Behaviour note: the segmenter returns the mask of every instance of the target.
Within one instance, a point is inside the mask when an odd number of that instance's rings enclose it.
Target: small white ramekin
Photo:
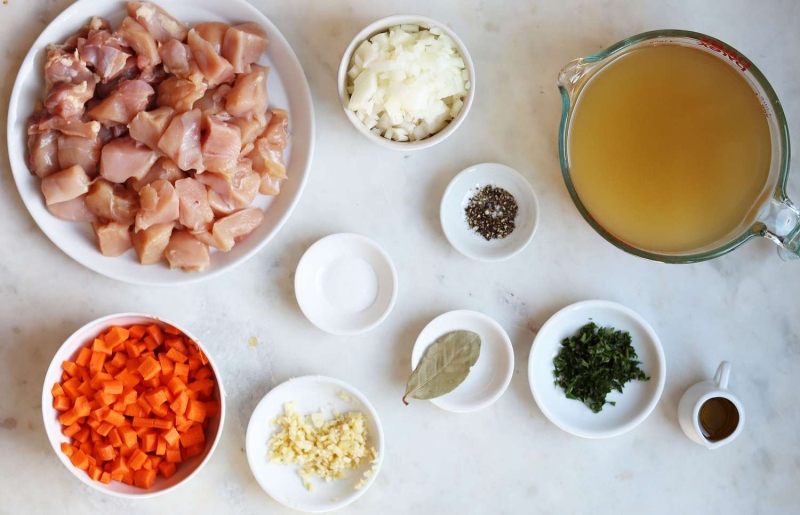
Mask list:
[[[380,19],[370,24],[357,34],[345,51],[339,66],[337,81],[340,101],[345,114],[360,133],[370,140],[384,147],[396,150],[406,151],[417,150],[430,147],[442,141],[454,132],[460,125],[466,117],[472,105],[475,94],[476,83],[474,66],[467,48],[458,36],[448,27],[444,24],[425,16],[410,14],[399,14]],[[350,96],[347,90],[348,72],[353,54],[360,44],[364,41],[379,33],[386,31],[390,28],[402,24],[411,24],[430,29],[436,27],[453,40],[466,66],[469,76],[470,88],[464,100],[464,104],[457,116],[438,132],[422,140],[411,142],[399,142],[382,137],[370,131],[348,107]]]

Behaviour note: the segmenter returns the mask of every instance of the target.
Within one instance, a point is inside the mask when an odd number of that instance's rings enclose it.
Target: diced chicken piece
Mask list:
[[[101,219],[129,225],[133,223],[139,208],[139,200],[137,195],[120,185],[113,184],[99,178],[90,187],[89,192],[85,198],[86,208],[93,214]]]
[[[137,114],[147,108],[155,92],[152,86],[143,80],[131,80],[123,83],[99,104],[90,109],[87,114],[90,118],[103,122],[114,122],[128,125]]]
[[[207,268],[210,263],[210,257],[208,247],[186,231],[174,231],[171,236],[165,251],[165,256],[171,269],[181,268],[187,271],[201,271]]]
[[[280,192],[280,184],[281,180],[266,174],[262,174],[260,182],[259,192],[264,195],[278,195]]]
[[[163,135],[175,112],[171,107],[161,107],[151,111],[143,111],[138,113],[134,118],[129,125],[129,132],[131,137],[135,140],[146,145],[152,149],[158,151],[158,142]]]
[[[100,167],[100,175],[110,182],[121,183],[132,177],[140,179],[144,177],[158,158],[157,154],[144,145],[138,143],[129,136],[125,136],[108,142],[101,150]]]
[[[189,31],[188,36],[188,44],[198,68],[208,82],[211,87],[222,83],[228,82],[234,78],[234,73],[232,65],[215,51],[212,45],[197,34],[194,29]]]
[[[168,78],[169,74],[164,69],[163,65],[159,64],[154,67],[145,69],[141,73],[138,78],[154,86],[159,84]]]
[[[40,178],[44,178],[62,169],[58,160],[58,148],[57,143],[59,135],[57,131],[47,131],[42,133],[30,133],[28,139],[28,157],[29,167],[32,172]]]
[[[227,84],[223,84],[215,88],[207,90],[203,97],[195,102],[194,107],[201,110],[204,115],[217,115],[221,119],[227,121],[231,118],[230,114],[225,110],[225,106],[228,94],[231,90],[231,86]]]
[[[116,222],[109,222],[104,224],[94,224],[94,229],[99,250],[104,256],[115,257],[122,255],[133,246],[129,229],[129,225]]]
[[[85,204],[86,195],[81,195],[70,200],[63,202],[52,204],[46,206],[49,212],[61,220],[80,222],[93,222],[98,219],[93,213],[89,211]]]
[[[267,76],[269,68],[257,65],[252,65],[251,72],[238,75],[232,89],[227,97],[226,106],[226,111],[235,117],[244,117],[249,114],[264,113],[268,105],[267,82]]]
[[[164,258],[164,252],[169,242],[171,234],[175,225],[171,222],[169,223],[158,224],[132,234],[132,242],[141,264],[146,265],[156,264]]]
[[[101,100],[106,98],[117,89],[119,85],[127,81],[134,80],[141,74],[137,64],[137,58],[133,56],[129,56],[121,72],[113,79],[106,82],[101,82],[96,85],[94,100]],[[88,109],[94,106],[87,106]]]
[[[179,200],[179,221],[183,226],[192,231],[207,230],[214,218],[214,214],[209,206],[208,193],[205,186],[193,178],[185,178],[175,182],[175,191]]]
[[[262,137],[266,137],[268,142],[281,148],[285,148],[288,143],[289,132],[288,111],[281,109],[271,109],[270,112],[272,115],[269,121],[266,129]]]
[[[204,170],[204,166],[202,162],[200,130],[201,114],[199,110],[193,110],[174,116],[162,138],[159,141],[158,146],[165,154],[183,170],[196,170],[200,172]]]
[[[53,85],[61,83],[77,84],[91,80],[94,80],[94,75],[79,58],[76,51],[68,52],[63,45],[49,45],[47,48],[47,60],[45,66],[46,89],[49,90]]]
[[[138,232],[154,225],[173,222],[179,219],[179,200],[175,190],[170,182],[163,180],[158,180],[150,184],[143,187],[139,193],[139,197],[140,206],[135,219],[135,231]]]
[[[204,22],[196,24],[193,28],[200,37],[211,44],[216,53],[221,53],[221,47],[227,31],[230,27],[230,25],[220,22]]]
[[[228,124],[214,116],[203,116],[202,154],[203,164],[207,170],[223,174],[231,173],[236,166],[241,148],[240,130],[237,126]]]
[[[47,96],[44,102],[44,106],[50,114],[56,115],[65,118],[79,117],[83,114],[85,103],[93,97],[95,89],[95,83],[94,79],[90,79],[80,83],[61,83],[54,86]]]
[[[200,72],[189,47],[177,40],[173,39],[159,47],[158,51],[166,71],[180,78],[187,79],[192,75]]]
[[[126,17],[117,29],[115,35],[133,49],[137,56],[137,66],[142,70],[152,68],[161,62],[161,58],[158,52],[157,42],[143,26],[130,17]]]
[[[213,224],[212,234],[218,243],[218,249],[226,252],[232,249],[235,243],[244,239],[256,229],[263,221],[265,217],[264,212],[256,207],[242,210],[218,220]]]
[[[241,134],[243,149],[247,145],[254,142],[264,131],[272,117],[272,113],[269,111],[266,113],[256,113],[253,117],[239,118],[233,118],[228,122],[239,127]],[[249,151],[242,153],[246,155]]]
[[[173,38],[183,42],[186,39],[188,28],[182,23],[155,4],[148,2],[131,1],[127,3],[126,7],[128,15],[144,26],[147,31],[160,43],[166,43]]]
[[[261,185],[261,177],[253,171],[248,160],[243,160],[239,164],[235,173],[229,182],[222,177],[211,173],[205,173],[198,176],[198,180],[203,179],[208,186],[208,199],[213,212],[219,215],[226,215],[249,206],[255,198]],[[213,177],[215,180],[205,180]]]
[[[266,136],[256,140],[254,149],[248,154],[248,158],[252,161],[254,170],[263,176],[267,175],[279,180],[287,178],[283,158],[283,149],[276,145],[270,144]]]
[[[265,50],[268,44],[267,34],[259,24],[250,22],[230,27],[226,32],[221,49],[221,55],[231,63],[235,73],[241,73],[245,71],[246,66],[256,62]]]
[[[107,82],[120,74],[124,68],[127,60],[130,54],[122,50],[121,41],[113,36],[108,30],[97,30],[90,33],[89,37],[84,41],[79,42],[78,49],[80,59],[89,65],[100,78],[103,82]]]
[[[206,231],[198,231],[196,232],[191,232],[192,236],[205,245],[212,248],[217,248],[218,242],[210,232]]]
[[[194,80],[186,79],[182,79],[174,76],[168,78],[159,84],[157,99],[157,105],[163,107],[171,107],[178,112],[183,112],[191,110],[195,102],[204,96],[208,86],[201,80],[199,76],[192,76]]]
[[[97,172],[97,166],[103,144],[102,140],[97,136],[90,138],[86,138],[78,136],[72,136],[64,134],[59,137],[58,142],[58,159],[61,166],[67,168],[78,164],[89,176],[94,177]]]
[[[178,168],[176,164],[166,157],[162,157],[156,162],[142,179],[131,178],[127,182],[128,187],[137,193],[145,186],[159,180],[165,180],[173,184],[178,180],[187,177],[187,174]]]
[[[50,175],[42,179],[41,188],[47,205],[69,201],[88,192],[91,179],[81,167],[76,165]]]
[[[97,121],[85,122],[77,118],[71,118],[67,119],[54,115],[49,115],[44,118],[35,126],[29,127],[29,132],[46,132],[50,130],[56,130],[65,135],[82,137],[88,139],[97,137],[101,128],[101,124]]]

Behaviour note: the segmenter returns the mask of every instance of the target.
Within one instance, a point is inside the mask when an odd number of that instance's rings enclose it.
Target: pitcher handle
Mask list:
[[[728,385],[731,370],[731,366],[728,361],[724,361],[720,363],[714,377],[714,382],[718,388],[726,389]]]
[[[766,214],[760,218],[763,226],[759,234],[779,245],[778,254],[785,261],[800,259],[800,208],[784,195],[772,199]]]

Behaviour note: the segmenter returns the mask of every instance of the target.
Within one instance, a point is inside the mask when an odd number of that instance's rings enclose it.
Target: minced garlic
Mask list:
[[[268,442],[270,462],[284,464],[299,464],[298,474],[308,490],[313,492],[314,486],[310,478],[317,477],[329,482],[335,479],[346,477],[345,470],[357,468],[366,461],[377,464],[377,453],[374,447],[367,447],[368,432],[364,414],[359,412],[335,413],[333,419],[327,420],[322,411],[304,417],[296,412],[294,403],[284,403],[284,414],[271,421],[271,425],[277,425],[278,429]],[[360,489],[373,473],[375,465],[355,487]]]

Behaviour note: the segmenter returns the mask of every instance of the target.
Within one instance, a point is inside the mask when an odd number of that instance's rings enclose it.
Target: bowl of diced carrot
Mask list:
[[[162,494],[186,482],[204,466],[216,447],[222,433],[225,411],[225,398],[217,368],[198,340],[176,325],[150,315],[127,313],[103,317],[84,326],[67,339],[55,355],[46,374],[42,400],[44,424],[49,439],[61,461],[80,480],[94,488],[115,496],[142,498]]]

